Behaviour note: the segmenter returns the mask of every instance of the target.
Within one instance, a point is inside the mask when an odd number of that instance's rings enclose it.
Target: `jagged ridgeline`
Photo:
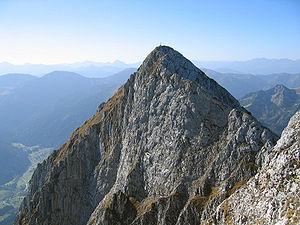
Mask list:
[[[55,224],[59,225],[110,224],[199,224],[204,221],[217,222],[216,208],[249,180],[264,163],[264,159],[268,156],[276,142],[277,136],[263,126],[243,108],[235,98],[213,80],[209,78],[178,52],[167,46],[159,46],[150,53],[140,67],[116,93],[113,97],[100,107],[97,113],[73,133],[69,140],[38,166],[30,182],[29,191],[20,208],[14,224]]]

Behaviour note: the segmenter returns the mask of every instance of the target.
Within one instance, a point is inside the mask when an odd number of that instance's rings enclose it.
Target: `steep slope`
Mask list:
[[[287,125],[289,120],[300,108],[300,96],[294,89],[289,89],[282,85],[276,85],[275,87],[265,91],[260,91],[248,94],[240,100],[241,105],[242,105],[254,115],[257,119],[276,133],[280,135],[282,131]]]
[[[288,125],[284,130],[280,139],[277,143],[272,152],[266,159],[263,166],[257,174],[247,182],[247,184],[236,192],[219,206],[215,215],[214,222],[218,224],[220,223],[243,224],[298,224],[300,220],[299,210],[300,194],[300,187],[299,183],[300,179],[300,110],[291,119]]]
[[[30,182],[29,192],[21,206],[14,224],[177,224],[199,224],[201,220],[207,219],[218,205],[233,192],[238,185],[245,182],[255,174],[264,157],[275,144],[277,136],[264,127],[244,109],[239,104],[227,91],[207,76],[179,53],[168,46],[159,46],[150,53],[136,73],[132,74],[128,80],[107,103],[101,105],[97,113],[81,127],[74,132],[68,141],[37,168]]]

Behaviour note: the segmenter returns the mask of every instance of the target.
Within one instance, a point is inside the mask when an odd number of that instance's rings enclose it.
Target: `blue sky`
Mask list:
[[[269,58],[281,58],[300,59],[300,0],[247,0],[175,1],[141,1],[137,1],[65,0],[0,0],[0,62],[5,61],[18,64],[25,63],[42,63],[49,64],[90,60],[95,61],[108,61],[121,60],[127,62],[141,61],[153,48],[161,43],[171,46],[184,54],[188,58],[196,60],[245,60],[264,57]]]

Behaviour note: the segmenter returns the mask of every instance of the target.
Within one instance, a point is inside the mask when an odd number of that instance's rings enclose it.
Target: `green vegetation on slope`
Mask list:
[[[21,202],[25,196],[27,191],[29,181],[38,163],[42,162],[53,150],[53,148],[43,148],[36,146],[28,147],[20,143],[13,143],[12,145],[16,148],[25,153],[27,153],[27,157],[30,162],[28,169],[21,176],[17,176],[10,181],[0,186],[0,225],[10,225],[14,219]]]

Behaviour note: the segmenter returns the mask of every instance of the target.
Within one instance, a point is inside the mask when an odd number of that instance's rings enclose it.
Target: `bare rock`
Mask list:
[[[216,208],[257,173],[262,166],[267,165],[266,159],[277,140],[277,136],[263,126],[243,108],[239,104],[237,100],[213,80],[209,78],[178,52],[167,46],[159,46],[151,52],[140,67],[106,104],[102,105],[94,116],[74,132],[66,144],[52,154],[43,164],[39,165],[32,178],[28,195],[24,200],[14,224],[55,224],[59,225],[76,224],[198,224],[202,221],[210,220],[221,221],[215,214]]]
[[[281,137],[267,158],[263,166],[256,175],[249,180],[246,184],[227,199],[218,207],[213,221],[217,224],[221,223],[246,224],[298,224],[300,220],[299,207],[300,197],[300,188],[299,184],[300,178],[300,111],[298,111],[291,119],[288,125],[284,130]]]

